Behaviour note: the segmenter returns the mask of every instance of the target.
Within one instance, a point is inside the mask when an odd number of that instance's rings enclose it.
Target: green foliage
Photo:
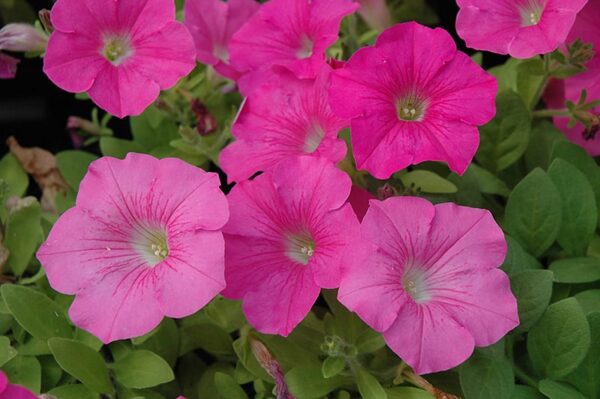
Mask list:
[[[511,399],[515,386],[513,369],[509,361],[504,355],[504,344],[496,344],[496,350],[487,349],[485,350],[476,350],[469,360],[462,365],[459,370],[460,383],[466,399],[484,399],[488,398],[503,399]]]
[[[173,372],[168,364],[164,359],[152,352],[147,350],[135,350],[129,352],[123,357],[117,360],[112,366],[117,381],[124,386],[128,388],[150,388],[173,380],[174,376]]]

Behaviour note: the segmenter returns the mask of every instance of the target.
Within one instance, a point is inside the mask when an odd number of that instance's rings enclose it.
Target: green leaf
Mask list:
[[[5,336],[0,336],[0,368],[6,363],[12,359],[17,355],[17,351],[10,344],[10,339]]]
[[[566,377],[566,380],[574,385],[588,398],[600,398],[600,313],[596,312],[588,315],[587,319],[590,326],[591,336],[591,346],[585,358],[573,372]]]
[[[42,389],[45,391],[50,387],[56,386],[64,375],[62,368],[57,363],[52,355],[46,355],[44,356],[38,356],[37,358],[40,363],[42,371]]]
[[[588,399],[574,388],[567,384],[555,381],[549,379],[545,379],[539,382],[539,389],[544,395],[550,399]]]
[[[286,383],[291,393],[299,399],[316,399],[321,398],[343,385],[346,381],[343,377],[337,376],[327,379],[323,377],[320,368],[317,364],[293,367],[285,376]]]
[[[181,337],[180,355],[196,349],[203,349],[210,353],[217,355],[229,355],[233,354],[233,342],[231,336],[222,328],[214,324],[208,323],[192,325],[182,327],[180,331]]]
[[[555,142],[552,154],[552,159],[559,158],[569,162],[585,175],[590,183],[595,194],[596,204],[599,210],[600,208],[600,169],[593,158],[587,154],[585,150],[579,146],[567,141],[558,141]],[[600,218],[598,218],[599,227],[600,225]]]
[[[99,395],[91,391],[83,385],[79,384],[73,384],[69,385],[65,385],[52,389],[47,393],[59,399],[98,399]]]
[[[125,158],[126,155],[131,152],[142,153],[144,152],[144,148],[137,143],[129,140],[120,139],[112,137],[107,136],[103,136],[100,140],[100,149],[103,155],[115,157],[121,159]]]
[[[234,372],[230,364],[223,362],[218,362],[211,365],[202,375],[199,382],[197,391],[199,399],[208,398],[222,399],[217,388],[215,384],[215,376],[217,372],[222,372],[228,374]]]
[[[433,395],[430,394],[424,390],[418,388],[408,387],[396,387],[389,389],[385,389],[388,399],[435,399]]]
[[[534,169],[535,167],[539,167],[545,170],[549,167],[552,159],[552,153],[556,142],[561,141],[566,141],[565,135],[553,125],[553,123],[547,120],[543,120],[534,124],[531,134],[530,143],[525,154],[525,162],[528,170]]]
[[[405,187],[414,187],[425,193],[439,194],[452,193],[457,192],[457,187],[452,183],[433,172],[426,170],[416,170],[404,174],[399,177]]]
[[[558,260],[552,263],[550,267],[554,274],[554,281],[560,283],[570,283],[572,284],[592,282],[600,280],[600,258],[584,257],[586,258],[570,258]]]
[[[516,385],[512,395],[510,399],[545,399],[545,397],[537,390],[533,388],[528,386]]]
[[[523,179],[514,189],[510,196],[506,207],[505,222],[506,228],[510,235],[518,240],[526,250],[535,256],[539,256],[547,250],[553,243],[558,235],[562,217],[561,210],[560,194],[551,180],[543,170],[536,168]]]
[[[553,273],[547,270],[527,270],[511,276],[511,289],[517,300],[520,324],[516,330],[519,333],[528,331],[537,321],[542,315],[548,306],[552,297],[553,285]]]
[[[359,391],[363,399],[387,399],[387,395],[385,391],[379,382],[374,376],[364,369],[360,368],[357,372],[356,377],[356,382]]]
[[[41,227],[40,223],[41,217],[41,208],[36,199],[32,201],[24,200],[24,205],[18,209],[11,211],[7,219],[5,233],[4,244],[10,253],[7,263],[15,275],[19,276],[24,273],[35,251],[41,240]]]
[[[542,267],[538,260],[526,252],[516,240],[509,236],[505,236],[507,243],[508,249],[506,258],[502,266],[502,269],[511,276],[520,272],[527,270],[541,269]]]
[[[593,289],[581,292],[575,295],[575,297],[582,308],[585,314],[588,315],[593,312],[600,312],[600,289]]]
[[[510,194],[510,191],[504,182],[493,174],[487,170],[475,164],[471,164],[468,169],[466,173],[470,174],[473,176],[479,187],[481,192],[486,194],[499,195],[506,197]]]
[[[324,378],[330,378],[335,376],[345,369],[346,365],[346,361],[341,357],[327,357],[322,364],[322,374]]]
[[[57,338],[51,338],[48,342],[51,351],[59,365],[68,373],[77,379],[94,392],[105,393],[112,393],[113,389],[109,377],[109,373],[103,358],[100,354],[81,342],[69,339]]]
[[[0,161],[0,180],[3,180],[8,186],[8,190],[5,194],[6,199],[12,196],[22,197],[26,193],[29,183],[29,177],[15,156],[11,153],[7,153]]]
[[[239,386],[231,376],[222,372],[215,372],[214,379],[215,385],[220,396],[224,399],[247,399],[248,397],[244,390]]]
[[[143,349],[151,351],[166,360],[170,367],[174,367],[179,355],[179,331],[175,322],[171,319],[165,318],[151,336],[146,338],[143,342],[137,345],[137,349]]]
[[[578,169],[562,159],[554,159],[548,171],[548,175],[553,182],[561,197],[562,211],[562,220],[557,239],[561,247],[573,255],[579,256],[584,255],[594,236],[597,224],[597,210],[594,193],[590,184],[585,176]]]
[[[6,284],[1,287],[2,296],[11,313],[20,325],[33,336],[42,340],[46,340],[53,337],[71,337],[73,333],[68,321],[61,308],[54,302],[45,295],[32,289],[22,286]]]
[[[480,128],[481,140],[480,146],[476,156],[481,165],[487,169],[496,172],[503,170],[517,161],[524,153],[528,146],[531,127],[531,117],[524,102],[519,95],[511,91],[504,91],[499,94],[496,100],[497,110],[496,117],[490,122]]]
[[[10,383],[24,386],[35,393],[39,393],[41,390],[41,366],[38,360],[34,357],[18,355],[4,365],[2,368],[6,374]]]
[[[533,365],[544,377],[555,379],[564,377],[575,369],[583,360],[590,346],[590,329],[584,313],[575,298],[568,298],[550,305],[540,320],[530,329],[527,342],[527,348]]]
[[[486,399],[490,398],[499,399],[510,399],[515,386],[513,370],[509,361],[504,356],[502,352],[500,355],[493,355],[488,351],[476,350],[469,360],[459,368],[459,376],[462,389],[466,399]]]
[[[168,146],[171,140],[180,138],[179,132],[177,124],[174,120],[170,119],[168,115],[154,106],[150,106],[139,116],[130,118],[131,129],[134,141],[142,147],[149,150],[164,146]]]
[[[539,87],[545,83],[545,72],[544,63],[540,57],[538,56],[527,60],[523,60],[517,67],[517,91],[530,109],[535,108],[540,97],[535,95],[539,94]]]
[[[148,388],[162,384],[173,380],[174,376],[173,371],[165,360],[152,352],[145,350],[135,350],[130,352],[124,357],[118,360],[114,363],[113,368],[117,381],[127,388]]]
[[[68,150],[56,154],[56,160],[58,168],[61,174],[65,179],[71,188],[75,190],[79,190],[79,185],[84,176],[87,172],[90,163],[99,158],[95,155],[87,152],[75,150]]]

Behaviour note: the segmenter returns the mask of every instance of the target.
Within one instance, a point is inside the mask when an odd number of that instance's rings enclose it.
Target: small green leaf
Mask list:
[[[28,201],[29,198],[22,200],[25,205],[9,213],[6,224],[4,244],[10,253],[7,263],[15,275],[19,276],[24,273],[35,251],[41,240],[41,207],[37,200]]]
[[[481,192],[486,194],[499,195],[506,197],[510,194],[510,191],[504,182],[496,176],[487,170],[475,164],[471,164],[468,169],[466,173],[470,174],[473,176],[479,187]]]
[[[578,388],[584,394],[589,398],[600,398],[600,313],[590,313],[587,317],[591,333],[591,346],[585,358],[575,370],[565,378],[568,381]]]
[[[220,396],[224,399],[247,399],[248,397],[244,390],[239,386],[231,376],[222,372],[215,372],[214,379],[215,385]]]
[[[511,276],[511,289],[517,300],[520,324],[515,331],[520,332],[526,332],[533,326],[542,315],[548,306],[552,297],[553,285],[553,273],[547,270],[527,270]]]
[[[396,387],[389,389],[385,389],[388,399],[435,399],[434,396],[424,390],[418,388],[408,387]]]
[[[22,197],[26,193],[29,183],[29,179],[27,174],[15,156],[11,153],[7,153],[0,161],[0,180],[3,180],[8,186],[8,192],[5,193],[5,198],[8,198],[12,196]]]
[[[115,157],[120,159],[124,159],[127,154],[131,152],[142,153],[144,152],[144,148],[139,144],[135,142],[131,141],[107,136],[103,136],[100,140],[100,149],[103,155]]]
[[[600,258],[584,257],[586,258],[571,258],[563,259],[553,262],[550,267],[554,274],[554,281],[560,283],[570,283],[572,284],[592,282],[600,280]]]
[[[39,393],[41,390],[41,366],[38,360],[34,357],[18,355],[4,365],[2,369],[6,374],[10,383],[24,386],[35,393]]]
[[[511,399],[546,399],[538,390],[528,386],[518,385],[514,389]]]
[[[5,336],[0,336],[0,368],[6,363],[12,359],[17,355],[17,351],[10,344],[10,339]]]
[[[137,349],[144,349],[153,352],[166,360],[170,367],[174,367],[179,354],[179,331],[175,322],[171,319],[165,318],[161,323],[153,334],[142,342],[137,345]]]
[[[553,243],[558,235],[562,217],[560,194],[551,180],[543,170],[536,168],[529,174],[515,187],[508,200],[505,217],[506,228],[511,236],[518,240],[526,250],[535,256],[539,256],[547,250]]]
[[[79,185],[84,176],[87,172],[90,163],[99,158],[95,155],[87,152],[75,150],[68,150],[56,154],[56,160],[58,168],[61,174],[65,179],[71,188],[75,190],[79,190]]]
[[[575,369],[583,360],[590,346],[590,329],[584,313],[575,298],[568,298],[550,305],[540,320],[530,329],[527,342],[527,348],[533,365],[544,377],[556,379],[564,377]]]
[[[70,385],[65,385],[57,387],[49,391],[48,394],[53,396],[59,399],[99,399],[99,394],[91,391],[83,385],[79,384],[72,384]]]
[[[422,192],[427,193],[436,194],[457,193],[457,187],[452,183],[433,172],[426,170],[416,170],[404,174],[399,177],[405,187],[409,187],[413,186]]]
[[[537,56],[533,58],[521,61],[517,68],[517,90],[529,108],[532,109],[536,106],[540,96],[535,97],[539,92],[540,85],[546,84],[544,63],[540,57]]]
[[[510,399],[515,386],[513,370],[509,361],[505,358],[503,354],[498,355],[488,351],[476,350],[469,360],[459,368],[459,376],[462,389],[466,399],[486,399],[490,398],[499,399]]]
[[[95,392],[106,393],[112,393],[113,389],[109,377],[109,372],[101,355],[83,343],[71,339],[55,338],[51,338],[48,342],[51,351],[59,365],[68,373],[83,383],[87,387]]]
[[[561,197],[562,211],[562,219],[557,239],[561,247],[573,255],[578,256],[584,255],[594,236],[597,224],[597,208],[594,193],[590,184],[585,176],[578,169],[562,159],[554,159],[548,171],[548,175],[553,182]]]
[[[196,349],[203,349],[210,353],[217,355],[229,355],[233,354],[233,342],[231,336],[222,328],[214,324],[207,323],[185,326],[180,329],[181,338],[180,355]]]
[[[363,399],[388,399],[387,394],[379,382],[374,376],[364,369],[360,368],[357,372],[356,377],[356,382],[359,391]]]
[[[177,124],[174,120],[170,119],[168,115],[154,106],[150,106],[139,116],[130,118],[131,129],[134,141],[145,149],[150,150],[160,147],[168,146],[169,142],[180,137]]]
[[[317,363],[292,368],[285,376],[286,383],[291,393],[298,399],[317,399],[325,396],[345,383],[347,379],[337,376],[327,379],[323,377],[320,368]]]
[[[561,141],[566,141],[565,135],[553,125],[553,123],[547,120],[543,120],[535,123],[531,133],[530,143],[525,154],[525,163],[528,170],[534,169],[535,167],[539,167],[545,170],[549,167],[552,159],[552,153],[556,142]]]
[[[115,362],[113,368],[117,381],[127,388],[149,388],[171,381],[175,378],[172,370],[165,360],[152,352],[145,350],[134,350]]]
[[[542,267],[538,260],[526,252],[518,242],[518,241],[509,236],[505,236],[508,247],[507,255],[502,267],[505,272],[511,276],[520,272],[527,270],[541,269]]]
[[[1,289],[2,296],[8,308],[13,316],[22,327],[33,336],[42,340],[46,340],[53,337],[71,337],[73,333],[67,319],[62,310],[58,305],[45,295],[30,288],[9,284],[4,284]]]
[[[600,289],[593,289],[584,291],[583,291],[575,295],[575,297],[582,308],[584,312],[584,314],[588,315],[593,312],[600,312]]]
[[[343,358],[339,357],[327,357],[322,364],[322,371],[323,377],[328,378],[333,377],[337,375],[342,371],[343,371],[346,366],[346,362]]]
[[[565,383],[554,381],[549,379],[545,379],[539,382],[539,389],[544,395],[550,399],[588,399],[582,394],[573,387]]]

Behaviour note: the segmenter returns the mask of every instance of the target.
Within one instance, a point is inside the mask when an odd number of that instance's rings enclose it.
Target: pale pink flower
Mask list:
[[[209,302],[224,286],[224,243],[221,229],[228,219],[227,201],[219,188],[218,175],[204,171],[175,158],[157,159],[147,155],[130,153],[124,160],[106,157],[92,163],[80,186],[75,207],[64,213],[55,224],[37,255],[53,288],[62,293],[76,296],[69,313],[75,325],[92,333],[106,343],[116,340],[143,335],[158,325],[164,316],[178,318],[192,314]]]
[[[15,77],[17,71],[17,67],[21,60],[0,52],[0,79],[11,79]]]
[[[418,197],[395,197],[382,201],[372,200],[368,211],[362,222],[360,238],[348,246],[343,262],[342,278],[338,298],[346,307],[355,312],[375,330],[382,333],[389,347],[419,374],[441,371],[457,366],[470,356],[475,346],[487,346],[493,344],[519,324],[516,301],[511,292],[508,276],[498,268],[503,263],[507,248],[503,233],[488,210],[463,207],[450,203],[435,205]]]
[[[368,26],[375,30],[382,31],[389,27],[393,24],[392,20],[392,16],[387,4],[387,0],[358,0],[360,4],[360,8],[357,13],[364,19]]]
[[[260,175],[251,181],[244,181],[235,186],[228,197],[231,207],[231,218],[224,230],[226,243],[225,256],[227,287],[222,294],[231,299],[242,299],[244,312],[249,322],[260,332],[287,336],[307,314],[318,297],[321,288],[337,288],[340,278],[341,256],[348,241],[358,233],[358,222],[350,205],[346,203],[351,187],[351,179],[326,159],[306,156],[302,156],[282,161],[270,171]]]
[[[496,80],[475,63],[464,53],[457,51],[455,43],[447,32],[441,29],[433,29],[411,22],[396,25],[382,33],[377,40],[375,45],[358,50],[342,68],[333,71],[329,93],[330,103],[333,111],[342,117],[351,119],[351,136],[354,155],[358,169],[366,170],[379,179],[387,179],[395,172],[410,165],[426,161],[445,161],[457,174],[462,174],[470,163],[478,147],[479,137],[477,126],[487,123],[495,114]]]
[[[0,399],[37,399],[36,395],[35,395],[27,389],[21,386],[13,384],[10,384],[6,375],[1,369],[0,372]]]
[[[587,102],[600,100],[600,22],[600,3],[591,0],[579,14],[567,39],[569,44],[579,39],[586,43],[593,43],[595,54],[593,59],[586,64],[587,71],[567,79],[559,81],[552,81],[545,93],[544,99],[549,107],[559,109],[565,108],[566,99],[577,103],[583,90],[587,91]],[[584,125],[579,122],[572,128],[568,127],[568,118],[556,117],[554,121],[555,125],[564,132],[569,140],[583,147],[593,156],[600,155],[600,134],[591,134],[587,132]],[[596,115],[600,115],[600,106],[592,110]]]
[[[254,0],[230,0],[226,2],[221,0],[186,0],[185,5],[185,23],[195,40],[198,60],[202,63],[213,66],[217,72],[226,77],[236,80],[241,74],[229,65],[229,42],[234,34],[259,8],[259,3]]]
[[[343,140],[337,138],[338,132],[348,125],[348,121],[335,116],[331,111],[327,98],[327,87],[329,82],[330,68],[325,63],[317,79],[298,79],[287,70],[275,71],[267,84],[253,91],[246,99],[237,118],[232,127],[232,133],[237,140],[223,150],[220,157],[220,166],[228,176],[229,181],[240,181],[248,178],[257,172],[267,170],[283,159],[301,155],[309,155],[326,158],[335,163],[343,159],[347,150],[346,145]]]
[[[260,10],[251,17],[234,35],[229,46],[232,66],[242,72],[251,72],[252,80],[256,80],[265,75],[270,75],[270,66],[278,65],[288,68],[299,78],[314,78],[320,69],[325,59],[325,52],[328,47],[335,43],[338,38],[340,24],[343,17],[354,12],[360,6],[353,0],[270,0],[261,6]],[[243,87],[242,93],[249,93]]]
[[[517,58],[529,58],[539,54],[549,53],[557,49],[560,44],[564,42],[575,20],[577,14],[584,6],[588,0],[457,0],[460,10],[457,17],[456,26],[459,36],[465,40],[468,47],[500,54],[508,54]]]
[[[15,52],[43,52],[46,47],[47,41],[47,37],[39,31],[32,25],[24,23],[12,23],[4,26],[0,31],[0,50],[3,50]]]
[[[101,108],[118,117],[139,114],[157,98],[161,90],[171,88],[181,78],[189,73],[195,67],[195,51],[193,39],[185,26],[175,20],[175,8],[173,0],[129,0],[109,1],[87,0],[58,0],[52,9],[52,20],[55,30],[50,37],[44,61],[44,71],[57,86],[69,92],[87,92],[92,100]]]

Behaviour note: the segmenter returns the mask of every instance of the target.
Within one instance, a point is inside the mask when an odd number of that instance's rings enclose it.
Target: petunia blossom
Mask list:
[[[173,0],[130,0],[108,1],[86,0],[58,0],[52,9],[51,18],[55,30],[50,37],[44,59],[44,71],[57,86],[69,92],[86,92],[99,107],[118,117],[140,114],[157,98],[161,90],[171,88],[181,78],[189,73],[195,67],[195,49],[193,39],[185,26],[175,20],[175,8]]]
[[[465,40],[467,46],[471,48],[503,54],[508,54],[516,58],[529,58],[539,54],[549,53],[557,49],[560,44],[564,42],[575,20],[577,13],[584,7],[588,0],[457,0],[460,10],[457,17],[456,26],[459,36]]]
[[[519,324],[516,301],[511,292],[508,276],[498,268],[503,262],[507,249],[503,233],[487,210],[463,207],[450,203],[435,205],[418,197],[393,197],[383,201],[372,200],[362,223],[360,237],[347,247],[338,298],[349,309],[355,312],[375,330],[382,333],[388,346],[419,374],[441,371],[457,366],[469,357],[476,346],[487,346],[494,343]]]
[[[302,156],[282,161],[270,171],[257,176],[254,180],[241,182],[233,188],[228,197],[231,208],[231,217],[225,228],[225,272],[227,287],[222,293],[225,297],[242,300],[244,312],[249,322],[260,332],[287,336],[307,314],[318,297],[321,288],[336,288],[340,280],[341,257],[346,245],[358,232],[358,221],[350,205],[346,202],[351,188],[351,179],[326,159],[307,156]]]
[[[35,395],[27,389],[19,385],[10,384],[6,375],[1,369],[0,371],[0,399],[37,399],[37,396]]]
[[[595,54],[593,59],[586,64],[587,71],[562,81],[556,80],[552,81],[545,93],[544,98],[549,107],[559,109],[565,108],[566,99],[577,103],[583,90],[587,90],[587,102],[600,100],[600,23],[600,3],[591,0],[578,15],[575,23],[567,39],[569,44],[579,39],[584,43],[593,43]],[[586,130],[585,126],[579,122],[573,127],[568,128],[568,118],[557,117],[553,120],[555,125],[564,132],[569,140],[583,147],[593,156],[600,155],[600,135],[593,131]],[[600,116],[600,106],[590,111]]]
[[[327,98],[327,86],[329,82],[330,68],[324,64],[317,79],[298,79],[286,70],[273,71],[268,83],[255,90],[247,97],[239,114],[232,127],[232,132],[237,140],[223,150],[220,157],[220,166],[227,173],[229,181],[240,181],[248,178],[259,171],[264,171],[274,166],[277,162],[290,157],[302,155],[309,155],[326,158],[335,163],[343,159],[347,150],[344,141],[337,138],[338,132],[348,125],[348,121],[340,118],[332,113]]]
[[[240,82],[242,93],[251,92],[244,87],[257,87],[257,82],[270,73],[269,66],[278,65],[288,68],[299,78],[314,78],[324,62],[326,49],[337,41],[342,18],[358,9],[359,5],[353,0],[271,0],[261,6],[260,10],[249,19],[234,35],[229,45],[231,66],[247,74]]]
[[[11,79],[15,77],[17,71],[17,67],[21,60],[0,52],[0,79]]]
[[[232,37],[240,28],[259,8],[259,3],[255,0],[230,0],[226,2],[221,0],[186,0],[185,5],[185,24],[191,32],[196,44],[197,57],[200,62],[214,67],[217,72],[226,77],[234,80],[240,77],[240,73],[229,65],[229,43]]]
[[[147,155],[130,153],[124,160],[104,157],[92,163],[80,186],[75,207],[64,213],[54,225],[47,239],[36,254],[44,268],[51,286],[60,293],[77,295],[68,313],[75,325],[90,332],[106,343],[145,334],[158,325],[164,316],[178,318],[192,314],[201,308],[224,288],[224,242],[221,229],[228,220],[228,206],[224,194],[219,190],[219,177],[174,158],[159,159]]]
[[[464,53],[457,51],[455,43],[447,32],[441,29],[433,29],[411,22],[396,25],[381,34],[374,45],[358,50],[341,69],[336,70],[332,73],[329,97],[332,110],[341,117],[351,119],[351,136],[354,156],[358,168],[366,170],[379,179],[387,179],[395,172],[410,165],[426,161],[445,161],[457,174],[462,174],[470,163],[478,147],[479,137],[477,126],[487,123],[495,114],[496,80],[475,63]]]

